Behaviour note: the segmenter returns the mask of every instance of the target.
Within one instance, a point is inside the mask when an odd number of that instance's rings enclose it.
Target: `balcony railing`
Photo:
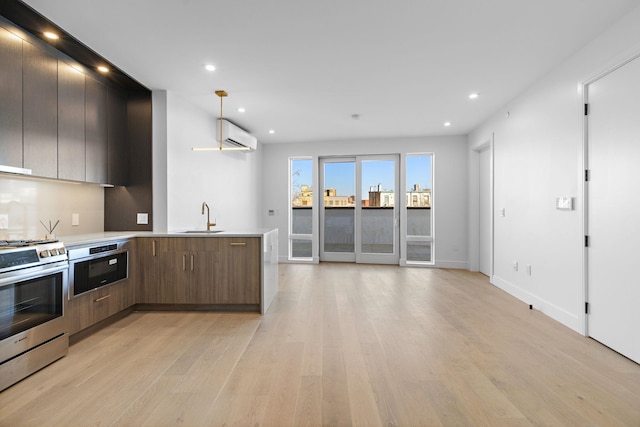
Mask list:
[[[381,207],[362,207],[362,248],[360,248],[363,253],[393,253],[394,227],[393,208]],[[355,207],[324,207],[324,252],[355,252],[354,232],[355,220]],[[407,212],[407,236],[431,236],[431,207],[408,207]],[[292,207],[292,234],[312,235],[312,207]],[[406,256],[408,261],[431,261],[431,242],[417,241],[409,241],[406,250]],[[292,257],[303,258],[312,256],[311,240],[293,240],[292,245]]]

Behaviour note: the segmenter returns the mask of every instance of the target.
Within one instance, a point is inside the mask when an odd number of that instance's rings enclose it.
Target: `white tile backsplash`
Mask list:
[[[95,184],[69,183],[61,181],[45,180],[9,175],[0,175],[0,215],[8,215],[8,229],[0,229],[0,239],[29,239],[44,238],[47,231],[40,221],[48,227],[50,220],[52,225],[60,221],[54,231],[55,235],[69,235],[102,232],[104,228],[104,188]],[[79,214],[79,226],[72,226],[72,214]]]

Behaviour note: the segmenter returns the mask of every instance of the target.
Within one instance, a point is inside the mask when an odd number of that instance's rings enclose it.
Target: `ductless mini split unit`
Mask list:
[[[241,150],[251,151],[255,151],[257,147],[257,138],[241,128],[225,119],[219,119],[217,123],[216,141],[219,143],[221,134],[223,147]]]

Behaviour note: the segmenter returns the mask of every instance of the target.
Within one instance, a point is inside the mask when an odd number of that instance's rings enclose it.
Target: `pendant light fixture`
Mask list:
[[[243,151],[247,151],[250,149],[246,147],[229,147],[223,146],[223,128],[222,124],[223,116],[223,98],[228,96],[227,92],[223,90],[216,90],[215,93],[220,99],[220,117],[218,125],[219,131],[219,147],[192,147],[192,151],[220,151],[224,150]]]

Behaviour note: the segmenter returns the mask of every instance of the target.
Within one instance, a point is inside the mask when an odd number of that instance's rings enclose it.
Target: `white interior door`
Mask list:
[[[636,308],[640,299],[640,279],[638,275],[638,244],[640,240],[640,198],[637,194],[640,177],[640,108],[638,102],[640,98],[640,59],[636,59],[588,86],[589,105],[588,126],[588,166],[590,177],[587,187],[588,200],[587,204],[589,245],[588,251],[588,299],[589,303],[588,332],[590,336],[640,364],[640,311]]]
[[[490,175],[491,159],[491,151],[489,146],[479,152],[479,250],[479,264],[480,272],[490,277],[491,273],[492,254],[491,235],[492,226],[491,225],[492,216],[491,211],[491,179]]]

